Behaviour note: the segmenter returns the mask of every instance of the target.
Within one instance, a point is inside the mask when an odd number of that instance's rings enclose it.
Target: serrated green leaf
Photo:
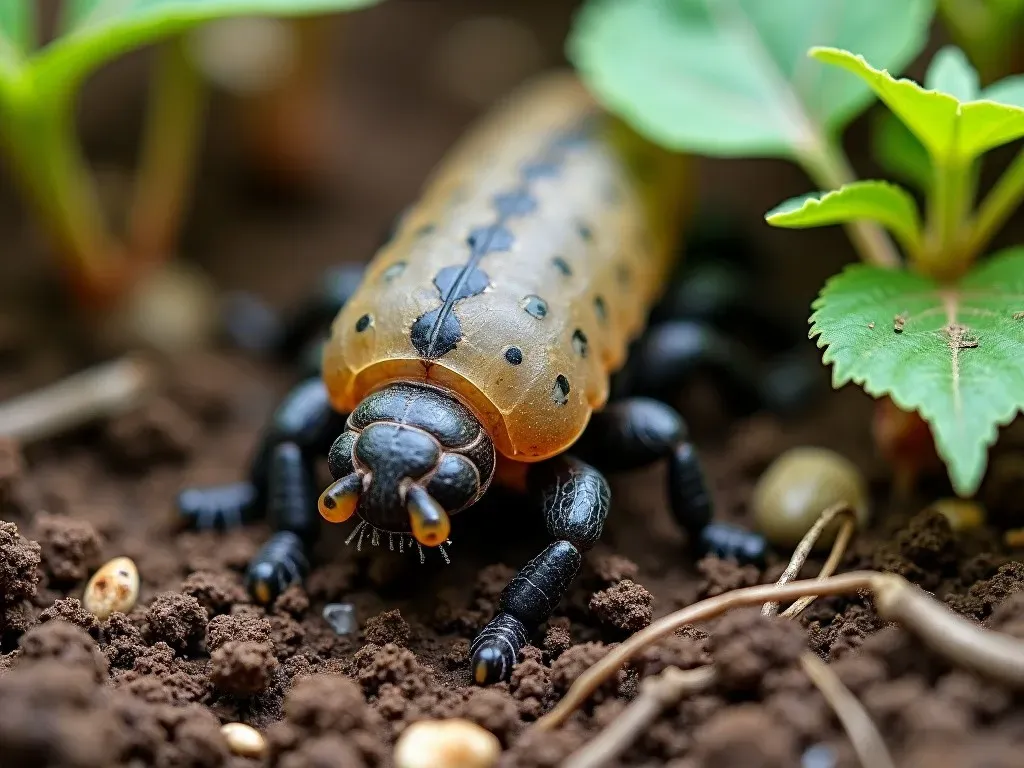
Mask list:
[[[872,123],[872,152],[879,164],[892,176],[910,184],[921,191],[927,190],[931,184],[933,172],[931,160],[927,151],[917,138],[890,112],[882,110],[877,113]]]
[[[270,15],[285,17],[350,11],[375,5],[383,0],[69,0],[65,5],[62,20],[62,35],[41,52],[34,63],[36,81],[42,89],[70,88],[95,67],[127,51],[185,31],[207,21],[235,16]]]
[[[924,46],[934,8],[931,0],[729,0],[588,0],[576,17],[567,44],[567,54],[591,90],[611,109],[648,137],[672,149],[721,156],[768,156],[793,157],[823,132],[838,132],[871,102],[870,89],[805,59],[807,48],[818,43],[840,45],[860,50],[897,71],[911,61]]]
[[[889,395],[900,408],[918,411],[931,425],[938,451],[946,463],[956,492],[966,496],[975,492],[983,478],[988,447],[996,441],[998,426],[1008,424],[1024,405],[1024,248],[1013,248],[990,257],[954,286],[942,285],[915,273],[854,264],[828,282],[813,305],[810,336],[826,349],[822,360],[833,365],[833,384],[837,388],[853,380],[875,397]]]
[[[1,0],[0,5],[0,76],[17,70],[26,56],[30,53],[33,43],[34,28],[33,23],[33,11],[28,0]]]
[[[979,98],[980,85],[978,73],[970,63],[962,50],[955,46],[945,46],[937,52],[931,61],[925,77],[925,87],[930,90],[935,90],[947,93],[962,102]]]
[[[886,71],[871,66],[863,57],[841,49],[817,47],[810,52],[818,60],[846,69],[868,83],[879,97],[927,148],[933,159],[962,165],[968,163],[986,151],[1024,136],[1024,109],[987,100],[961,102],[949,94],[927,90],[911,80],[894,78]]]
[[[920,247],[921,222],[916,203],[910,194],[899,186],[883,181],[858,181],[821,195],[805,196],[787,201],[766,214],[765,219],[770,225],[788,228],[806,228],[838,224],[861,220],[875,221],[893,232],[907,253],[916,254]]]

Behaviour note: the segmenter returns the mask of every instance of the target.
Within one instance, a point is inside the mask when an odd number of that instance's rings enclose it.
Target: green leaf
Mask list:
[[[63,88],[69,90],[87,73],[104,62],[130,50],[185,31],[204,22],[233,16],[270,15],[286,17],[354,10],[377,4],[382,0],[69,0],[65,3],[61,36],[40,53],[34,65],[37,81],[43,89]]]
[[[921,229],[920,217],[915,201],[907,191],[900,187],[884,181],[860,181],[849,184],[820,196],[805,196],[786,201],[765,215],[766,220],[770,225],[788,228],[806,228],[838,224],[861,220],[872,220],[884,226],[894,234],[908,253],[914,254],[920,249]]]
[[[900,408],[918,412],[929,422],[957,493],[968,496],[976,491],[985,472],[987,447],[995,443],[998,426],[1008,424],[1024,405],[1024,365],[1020,365],[1024,341],[1024,248],[1013,248],[987,259],[956,285],[942,285],[915,273],[855,264],[828,282],[813,306],[810,337],[818,336],[818,347],[826,347],[823,362],[833,364],[833,385],[837,388],[853,380],[874,397],[889,395]]]
[[[820,47],[812,49],[811,55],[818,60],[844,68],[868,83],[879,97],[925,146],[934,160],[962,165],[968,163],[986,151],[1024,136],[1024,109],[987,100],[960,101],[949,94],[927,90],[907,79],[894,79],[886,70],[879,70],[867,63],[864,57],[844,50]]]
[[[917,138],[889,111],[879,111],[872,124],[872,150],[875,158],[888,173],[914,186],[919,190],[923,191],[928,189],[932,181],[933,172],[931,160],[927,151]]]
[[[819,140],[822,132],[837,133],[872,101],[870,89],[807,60],[806,52],[811,45],[834,44],[857,49],[897,70],[909,63],[924,46],[933,10],[932,0],[714,0],[588,0],[576,17],[567,44],[567,54],[591,90],[603,103],[648,137],[672,149],[721,156],[768,156],[793,157]]]
[[[978,73],[971,65],[963,51],[955,46],[945,46],[935,54],[926,73],[925,82],[926,89],[945,92],[962,102],[979,98],[980,85]]]
[[[0,5],[0,76],[17,70],[26,56],[28,56],[33,45],[33,11],[28,0],[1,0]]]
[[[1024,75],[1013,75],[1000,80],[986,88],[982,93],[982,98],[1000,103],[1024,108]]]

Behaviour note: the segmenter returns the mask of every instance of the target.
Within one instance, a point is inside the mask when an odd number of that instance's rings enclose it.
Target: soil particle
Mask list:
[[[64,598],[56,601],[51,606],[40,613],[37,621],[44,623],[53,620],[61,620],[77,626],[86,631],[96,640],[100,637],[100,626],[95,616],[84,609],[80,601],[75,598]]]
[[[241,604],[247,602],[247,596],[238,576],[234,572],[219,570],[221,571],[197,571],[190,574],[182,584],[181,592],[196,599],[211,617],[229,612],[234,604]]]
[[[703,666],[712,662],[709,650],[709,639],[708,634],[694,627],[689,626],[680,629],[644,652],[638,659],[636,665],[639,669],[641,677],[645,677],[658,674],[671,665],[684,670]]]
[[[361,762],[338,763],[327,752],[323,762],[304,762],[309,746],[326,736],[331,736],[340,755],[353,750],[357,759],[370,768],[384,763],[386,753],[379,735],[383,727],[382,718],[368,706],[360,689],[354,682],[344,677],[325,674],[317,674],[305,678],[296,683],[286,695],[283,706],[284,720],[268,728],[267,736],[271,765],[318,766],[350,765],[354,768]],[[343,743],[347,749],[340,749]]]
[[[767,618],[762,616],[758,607],[737,610],[714,622],[709,642],[709,647],[722,688],[739,692],[754,691],[767,685],[766,677],[769,673],[776,674],[796,663],[800,655],[807,650],[805,633],[797,623],[780,617]]]
[[[552,699],[553,693],[550,669],[539,660],[534,658],[528,658],[523,660],[514,668],[509,681],[509,689],[511,694],[518,703],[520,712],[524,720],[535,720],[541,716],[545,710],[546,704]]]
[[[585,733],[569,727],[550,732],[528,731],[517,741],[512,749],[504,753],[498,763],[499,768],[558,768],[570,754],[581,747],[588,737]]]
[[[616,583],[607,589],[596,593],[592,596],[589,605],[591,611],[601,624],[616,630],[618,634],[632,634],[648,626],[651,622],[653,614],[653,597],[647,589],[628,579]]]
[[[760,579],[760,573],[754,565],[739,565],[734,560],[723,559],[710,555],[700,559],[697,563],[697,569],[703,578],[698,587],[698,599],[713,597],[738,588],[756,585]]]
[[[108,422],[104,436],[104,444],[108,458],[115,467],[126,470],[137,471],[165,463],[179,463],[188,458],[200,436],[200,428],[191,415],[169,398],[158,395],[140,407],[115,417]]]
[[[146,649],[141,630],[131,622],[125,614],[115,612],[107,620],[102,627],[102,635],[104,642],[103,651],[111,667],[127,669],[133,666],[137,657],[141,655]]]
[[[41,548],[39,544],[20,535],[16,524],[0,521],[0,595],[5,603],[9,604],[21,599],[30,598],[35,595],[39,579],[38,568],[41,562]]]
[[[398,645],[406,645],[410,638],[411,633],[409,625],[402,616],[399,610],[390,610],[379,614],[367,620],[364,627],[364,636],[367,643],[375,645],[382,646],[392,643]]]
[[[955,576],[957,572],[957,553],[956,540],[947,517],[934,509],[928,508],[913,517],[906,527],[876,550],[873,565],[875,569],[897,573],[927,590],[934,591],[945,577]]]
[[[289,616],[281,615],[274,615],[269,617],[271,639],[273,643],[277,657],[281,660],[287,659],[296,653],[302,645],[306,637],[306,632],[302,625]]]
[[[588,556],[587,560],[595,575],[602,583],[609,586],[625,580],[636,581],[639,574],[639,566],[631,560],[620,555],[604,551],[592,551]]]
[[[513,737],[522,727],[519,709],[516,704],[506,693],[496,689],[479,688],[470,692],[457,716],[475,723],[497,736],[503,747],[507,747]]]
[[[266,690],[278,663],[270,644],[245,641],[227,641],[211,654],[210,665],[210,680],[214,687],[224,693],[235,696],[251,696]]]
[[[276,613],[289,615],[297,619],[301,619],[309,609],[310,603],[309,599],[304,590],[299,585],[291,585],[273,602],[272,610]]]
[[[108,676],[107,662],[94,641],[84,629],[61,620],[56,619],[32,628],[20,639],[19,646],[21,653],[16,666],[26,665],[35,662],[55,660],[67,668],[79,668],[86,671],[98,682],[104,682]]]
[[[382,646],[367,644],[355,654],[354,659],[357,671],[356,677],[367,696],[377,694],[383,686],[390,684],[397,687],[406,698],[412,698],[424,692],[431,684],[432,670],[421,663],[412,651],[392,643]]]
[[[695,732],[692,756],[696,768],[716,768],[720,766],[742,766],[746,768],[791,768],[799,763],[799,754],[794,733],[785,727],[765,709],[751,705],[741,705],[719,712]]]
[[[970,587],[966,595],[952,595],[947,597],[946,601],[950,607],[959,612],[980,619],[986,619],[992,612],[994,607],[1002,602],[1009,596],[1024,590],[1024,563],[1015,561],[1002,565],[992,578],[977,582]]]
[[[560,698],[583,672],[603,657],[611,647],[599,642],[590,642],[570,647],[551,664],[551,682],[555,695]],[[626,673],[621,669],[617,674],[610,677],[595,693],[591,698],[589,704],[599,703],[615,695],[626,683]]]
[[[283,755],[277,760],[270,763],[280,768],[366,768],[367,764],[363,759],[355,745],[339,735],[330,734],[302,742],[295,751]]]
[[[99,565],[102,543],[101,538],[91,523],[81,519],[50,515],[40,515],[35,522],[35,535],[41,548],[42,566],[53,583],[64,583],[81,581],[88,577],[90,571]]]
[[[233,641],[264,643],[271,640],[271,623],[263,616],[247,613],[241,613],[230,615],[219,615],[211,619],[207,627],[207,647],[211,652],[223,646],[226,642]]]
[[[117,764],[119,744],[123,738],[115,722],[102,707],[107,692],[97,685],[96,677],[91,670],[49,661],[42,661],[29,667],[16,667],[0,677],[0,761],[0,765],[21,765],[39,768],[103,768]]]
[[[1024,592],[1018,592],[1007,597],[996,606],[986,623],[988,627],[1011,636],[1024,640]]]
[[[812,621],[807,624],[808,646],[820,655],[833,659],[837,659],[860,647],[866,637],[880,629],[884,624],[872,610],[860,603],[855,603],[848,606],[843,613],[836,614],[828,621]]]
[[[550,622],[543,641],[544,651],[549,659],[557,658],[572,645],[569,620],[564,617],[555,617]]]
[[[901,764],[903,768],[936,768],[940,767],[971,766],[975,768],[1017,768],[1020,764],[1020,746],[1009,743],[1002,743],[987,736],[959,742],[955,739],[944,738],[931,743],[921,743],[908,750]]]
[[[194,597],[176,592],[165,592],[156,596],[145,614],[144,636],[152,643],[161,641],[180,653],[196,650],[202,643],[206,636],[207,614],[205,610]]]

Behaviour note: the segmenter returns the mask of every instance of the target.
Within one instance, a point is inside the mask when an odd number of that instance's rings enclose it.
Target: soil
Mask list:
[[[393,743],[407,725],[423,718],[464,717],[492,731],[502,743],[505,768],[554,766],[612,721],[636,693],[639,681],[672,665],[687,669],[715,662],[720,682],[657,719],[615,765],[702,768],[845,768],[858,762],[834,714],[801,670],[797,659],[808,647],[828,661],[878,725],[900,768],[1018,765],[1024,742],[1024,701],[1008,689],[986,682],[931,655],[900,628],[883,625],[866,598],[820,599],[797,622],[762,618],[756,609],[735,612],[700,628],[689,627],[651,649],[607,684],[562,729],[542,735],[528,729],[592,662],[653,619],[707,596],[778,578],[787,555],[773,555],[764,570],[710,557],[695,561],[665,508],[663,466],[613,477],[613,513],[572,592],[526,650],[510,681],[484,690],[472,685],[467,668],[469,641],[494,611],[498,594],[518,565],[543,548],[544,530],[519,499],[496,492],[455,523],[452,564],[342,545],[347,532],[325,527],[308,580],[265,609],[250,603],[242,586],[243,569],[269,531],[260,523],[224,533],[181,531],[171,509],[178,489],[192,484],[231,481],[240,477],[263,421],[295,372],[237,351],[219,348],[165,358],[159,394],[134,411],[30,447],[0,440],[0,537],[0,766],[244,766],[258,763],[229,754],[218,725],[242,721],[266,734],[270,766],[388,767]],[[259,185],[231,139],[231,101],[218,95],[181,253],[207,270],[221,291],[252,290],[279,307],[295,302],[328,264],[367,257],[381,231],[479,106],[453,85],[446,33],[474,14],[472,2],[422,3],[408,0],[369,10],[340,31],[331,114],[336,130],[315,186],[300,192]],[[1007,431],[982,494],[989,523],[957,533],[926,503],[951,493],[943,478],[926,479],[911,498],[892,498],[887,470],[870,443],[871,400],[852,388],[821,398],[795,417],[733,417],[710,386],[698,381],[679,394],[723,519],[749,524],[749,493],[763,468],[786,447],[810,443],[842,451],[866,473],[875,501],[871,528],[858,536],[841,567],[894,570],[980,623],[1024,640],[1024,553],[1003,544],[1002,529],[1022,524],[1020,440]],[[30,299],[0,303],[0,397],[22,393],[80,367],[99,354],[82,343],[70,310],[58,310],[45,245],[6,186],[0,211],[6,254],[0,286],[18,285]],[[764,286],[797,325],[821,280],[851,256],[845,241],[833,231],[787,234],[756,229],[761,259],[776,264]],[[111,169],[128,167],[143,94],[134,56],[92,82],[82,123],[91,155]],[[787,164],[760,162],[701,164],[703,203],[747,222],[806,184]],[[142,586],[135,609],[99,623],[80,603],[85,582],[98,566],[116,555],[134,558]],[[533,66],[555,64],[568,16],[567,4],[495,4],[493,13],[520,19],[542,53]],[[322,615],[329,602],[353,605],[358,630],[340,636]]]

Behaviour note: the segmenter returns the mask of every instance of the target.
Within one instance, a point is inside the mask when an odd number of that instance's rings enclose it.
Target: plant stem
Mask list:
[[[990,241],[1011,215],[1018,207],[1024,195],[1024,150],[1021,150],[980,204],[970,228],[971,234],[967,250],[973,259],[982,253]]]
[[[969,261],[963,238],[966,222],[973,199],[975,177],[973,164],[947,160],[935,164],[935,174],[928,201],[928,232],[918,265],[926,274],[941,278],[954,277],[961,273]]]
[[[133,257],[149,266],[171,256],[193,171],[195,154],[206,101],[206,91],[201,76],[188,59],[184,37],[180,36],[162,46],[156,67],[143,137],[143,146],[127,234]]]
[[[75,135],[70,101],[59,96],[47,103],[25,97],[5,115],[6,148],[23,185],[57,239],[56,244],[67,263],[76,292],[87,302],[103,297],[119,271],[120,249],[105,226],[88,169],[81,155]]]
[[[831,138],[819,137],[797,156],[797,161],[813,181],[822,189],[834,189],[855,181],[856,177],[841,147]],[[887,268],[898,268],[901,263],[900,257],[888,234],[879,226],[869,221],[855,221],[845,225],[848,234],[862,260],[868,263]]]

